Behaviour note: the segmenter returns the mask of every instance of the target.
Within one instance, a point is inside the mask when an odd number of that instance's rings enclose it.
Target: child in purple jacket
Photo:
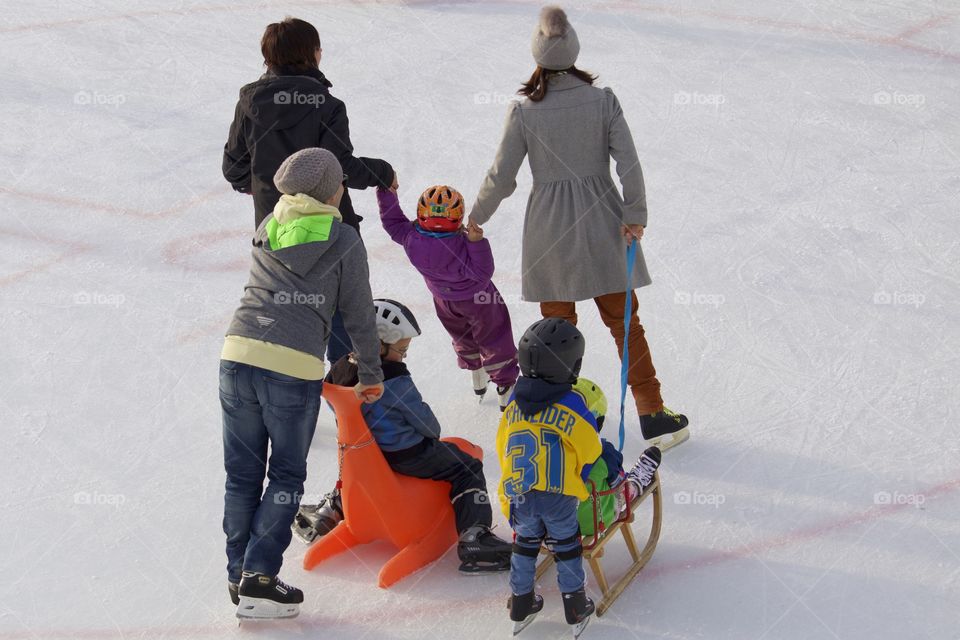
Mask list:
[[[501,411],[506,406],[519,374],[516,344],[513,337],[509,312],[499,292],[491,280],[494,270],[494,260],[490,245],[479,229],[468,232],[463,226],[464,204],[462,194],[447,186],[439,185],[428,188],[418,200],[417,221],[411,222],[402,212],[394,189],[378,189],[377,194],[382,225],[392,240],[402,245],[411,263],[423,277],[434,298],[435,307],[440,321],[451,336],[460,368],[472,371],[474,391],[482,400],[489,380],[496,384]]]

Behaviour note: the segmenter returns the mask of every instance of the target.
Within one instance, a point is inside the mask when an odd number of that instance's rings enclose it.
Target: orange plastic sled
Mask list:
[[[386,588],[442,556],[458,540],[453,511],[449,498],[450,483],[420,479],[397,474],[391,470],[368,429],[360,409],[360,404],[352,388],[324,383],[322,396],[332,404],[336,414],[340,458],[344,520],[307,550],[303,564],[305,570],[311,570],[323,561],[359,545],[379,540],[387,540],[400,550],[380,569],[378,585]],[[483,459],[482,449],[461,438],[444,438],[472,456]]]

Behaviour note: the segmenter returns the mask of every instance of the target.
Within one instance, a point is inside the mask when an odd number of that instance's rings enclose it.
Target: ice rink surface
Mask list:
[[[664,456],[664,531],[655,557],[607,615],[592,622],[584,639],[960,638],[960,441],[958,437],[960,344],[960,6],[951,2],[800,1],[567,3],[583,46],[579,62],[618,94],[635,137],[647,182],[650,221],[643,244],[655,284],[640,291],[640,310],[668,404],[691,417],[692,440]],[[240,86],[262,73],[259,38],[265,25],[291,13],[315,23],[324,42],[323,69],[347,105],[357,154],[385,158],[397,168],[408,214],[423,187],[445,181],[473,199],[498,143],[507,101],[533,68],[528,45],[539,5],[531,2],[2,2],[0,191],[5,247],[0,258],[2,463],[0,467],[0,640],[80,638],[508,638],[506,576],[461,577],[454,552],[388,591],[376,588],[375,574],[391,550],[375,544],[304,573],[300,543],[290,546],[282,576],[307,594],[298,620],[237,627],[226,591],[221,519],[223,479],[216,364],[223,334],[244,285],[253,215],[250,199],[232,192],[220,174],[221,152]],[[426,331],[409,353],[411,371],[448,433],[482,444],[491,488],[500,472],[491,448],[499,414],[491,398],[478,407],[421,280],[377,223],[374,193],[354,193],[370,256],[374,293],[399,298],[414,309]],[[519,301],[519,238],[530,177],[524,167],[517,192],[485,227],[499,265],[495,281],[510,303],[516,335],[537,317],[536,305]],[[616,397],[620,365],[596,311],[584,305],[580,322],[590,344],[583,371]],[[324,493],[337,477],[333,415],[323,411],[311,455],[307,493]],[[525,638],[559,638],[567,635],[553,573],[541,584],[547,607]],[[628,412],[628,461],[643,451],[635,412]],[[615,574],[627,551],[612,542],[604,564]]]

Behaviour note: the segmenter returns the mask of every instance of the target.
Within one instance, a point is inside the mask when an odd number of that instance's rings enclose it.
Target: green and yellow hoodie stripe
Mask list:
[[[334,219],[342,222],[342,217],[337,208],[319,201],[305,194],[282,195],[273,212],[273,217],[265,224],[270,251],[275,251],[314,242],[326,242],[329,238]],[[242,363],[306,380],[322,380],[325,374],[324,361],[316,356],[281,345],[245,336],[227,334],[221,354],[221,359]]]

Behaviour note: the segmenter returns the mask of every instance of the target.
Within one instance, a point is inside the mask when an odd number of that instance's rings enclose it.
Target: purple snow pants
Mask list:
[[[515,383],[519,374],[516,344],[514,340],[508,309],[495,285],[491,281],[486,290],[477,293],[470,300],[451,301],[433,298],[439,319],[451,337],[460,368],[470,370],[485,369],[492,381],[499,386],[509,386]]]

